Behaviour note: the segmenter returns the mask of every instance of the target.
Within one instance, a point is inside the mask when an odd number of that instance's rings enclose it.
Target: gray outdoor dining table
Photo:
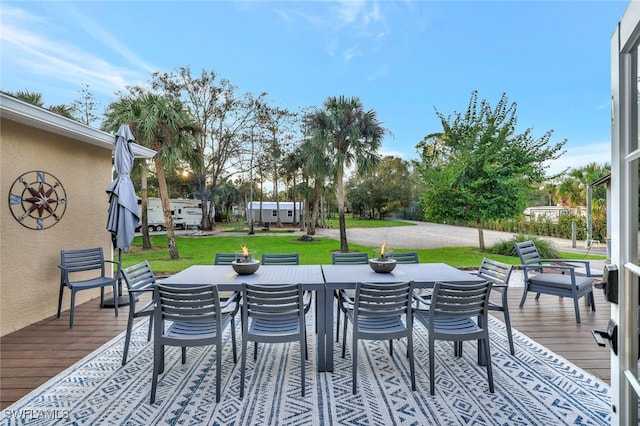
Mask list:
[[[317,326],[317,371],[326,371],[325,352],[325,331],[324,327],[326,320],[323,315],[327,310],[324,305],[325,298],[325,283],[320,265],[261,265],[255,273],[248,275],[238,275],[230,265],[194,265],[163,280],[162,284],[216,284],[220,291],[241,290],[242,283],[257,284],[287,284],[302,283],[304,290],[316,291],[318,317]]]
[[[466,284],[484,282],[484,280],[464,271],[443,263],[419,263],[417,264],[397,264],[394,270],[389,273],[375,273],[370,266],[365,264],[353,265],[323,265],[322,269],[326,285],[325,297],[326,299],[324,304],[327,308],[325,315],[326,323],[324,327],[326,334],[326,371],[333,371],[333,360],[334,340],[333,323],[334,314],[333,294],[336,289],[354,289],[357,282],[389,283],[393,282],[414,281],[414,288],[432,288],[436,282],[444,282]]]
[[[484,281],[476,276],[443,263],[421,263],[417,264],[398,264],[391,273],[376,273],[367,265],[261,265],[255,273],[250,275],[238,275],[230,265],[194,265],[163,280],[164,284],[216,284],[220,291],[241,290],[242,282],[260,284],[302,283],[304,290],[316,291],[317,313],[316,331],[317,335],[317,372],[333,371],[334,360],[333,358],[334,344],[333,320],[335,315],[333,295],[335,289],[354,289],[357,282],[387,283],[405,281],[413,281],[416,288],[429,288],[439,281],[458,283],[475,283]]]

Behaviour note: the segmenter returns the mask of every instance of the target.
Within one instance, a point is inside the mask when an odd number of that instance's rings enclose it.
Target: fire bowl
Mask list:
[[[245,260],[240,261],[236,260],[231,263],[232,267],[233,267],[234,271],[240,275],[249,275],[255,273],[258,269],[260,265],[260,261],[256,260],[249,260],[245,261]]]
[[[389,273],[395,269],[396,265],[396,260],[388,258],[384,259],[376,258],[374,259],[370,259],[369,262],[370,267],[377,273]]]

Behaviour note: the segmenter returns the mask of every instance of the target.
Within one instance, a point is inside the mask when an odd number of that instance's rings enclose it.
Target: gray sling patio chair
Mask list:
[[[71,289],[71,294],[69,328],[73,328],[74,320],[75,298],[77,292],[80,291],[99,287],[101,292],[100,297],[100,306],[102,307],[104,303],[104,287],[111,287],[114,295],[114,304],[115,316],[118,316],[118,291],[117,286],[120,269],[120,263],[116,261],[105,260],[102,247],[82,249],[70,250],[61,250],[61,262],[58,266],[61,270],[59,296],[57,318],[61,316],[61,309],[64,287]],[[116,264],[117,271],[112,278],[106,275],[106,263]]]
[[[496,292],[500,294],[500,302],[495,301],[490,299],[488,309],[490,311],[502,312],[504,319],[509,344],[510,352],[513,356],[515,353],[508,306],[508,299],[507,294],[513,266],[486,258],[484,258],[478,270],[475,274],[481,278],[492,282],[492,292]]]
[[[304,294],[302,284],[271,285],[253,285],[244,283],[242,287],[242,337],[240,399],[244,396],[246,369],[247,346],[249,341],[264,343],[281,343],[298,341],[300,346],[301,386],[301,395],[305,396],[305,361],[308,357],[307,351]],[[257,353],[254,348],[254,360],[257,360]]]
[[[198,346],[216,346],[216,403],[220,400],[222,360],[222,336],[224,328],[231,323],[231,314],[225,314],[221,305],[217,287],[213,285],[167,285],[155,284],[154,289],[154,360],[150,403],[155,404],[158,377],[164,370],[164,346],[179,346],[182,350],[181,363],[186,364],[186,348]],[[235,329],[231,328],[232,343],[235,348]],[[230,299],[225,304],[236,303],[235,299]]]
[[[493,376],[490,351],[488,321],[487,317],[489,297],[492,283],[488,281],[480,284],[457,284],[436,282],[430,301],[421,301],[430,308],[426,310],[414,310],[414,318],[421,322],[428,330],[430,385],[430,394],[435,396],[435,340],[445,340],[454,342],[455,355],[462,356],[462,341],[480,339],[484,350],[490,393],[494,392]]]
[[[353,310],[346,311],[346,316],[342,349],[342,357],[345,357],[346,347],[347,321],[352,323],[352,393],[357,394],[357,378],[358,340],[389,340],[389,348],[390,356],[393,356],[393,339],[407,338],[407,356],[409,360],[412,390],[416,391],[413,343],[413,317],[412,312],[413,282],[375,284],[373,283],[357,282]]]
[[[299,265],[299,253],[290,253],[284,254],[276,253],[263,253],[261,260],[262,265]]]
[[[537,301],[542,293],[573,299],[576,322],[581,323],[578,299],[584,296],[587,297],[587,303],[595,312],[595,304],[593,292],[593,278],[591,274],[589,261],[581,260],[553,259],[542,259],[534,242],[531,240],[514,244],[521,261],[524,274],[524,287],[523,294],[520,304],[520,308],[524,305],[528,292],[535,292]],[[586,277],[576,272],[576,264],[584,267]]]
[[[149,318],[147,341],[151,341],[152,332],[154,307],[153,296],[153,288],[156,282],[156,277],[147,261],[144,261],[122,270],[122,277],[126,284],[130,302],[129,307],[129,313],[125,340],[122,361],[122,365],[126,365],[127,359],[133,325],[136,318],[147,317]],[[144,293],[148,293],[150,299],[145,302],[138,300]]]
[[[336,342],[339,342],[341,319],[341,311],[346,318],[346,310],[353,309],[353,299],[355,294],[355,290],[335,290],[334,295],[338,304],[338,308],[336,314]],[[339,265],[368,264],[369,256],[367,252],[360,252],[348,253],[334,252],[332,255],[332,264]]]
[[[232,262],[236,260],[236,254],[234,253],[216,253],[215,255],[214,264],[217,265],[231,265]]]

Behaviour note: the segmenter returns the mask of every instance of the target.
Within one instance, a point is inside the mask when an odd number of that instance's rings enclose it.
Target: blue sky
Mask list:
[[[627,1],[314,1],[46,1],[1,1],[0,6],[0,89],[7,91],[29,90],[43,94],[46,105],[72,103],[85,83],[103,107],[116,98],[114,93],[128,85],[145,84],[153,71],[171,71],[188,64],[196,75],[203,69],[215,71],[236,86],[239,94],[267,92],[273,104],[296,111],[306,106],[320,106],[329,95],[359,96],[365,108],[375,110],[384,127],[393,134],[384,139],[382,153],[417,159],[416,145],[425,135],[442,130],[434,108],[446,115],[466,109],[472,90],[494,106],[504,92],[517,105],[519,130],[531,128],[536,138],[553,129],[552,143],[567,139],[567,153],[550,167],[553,172],[594,162],[610,162],[610,38],[627,5]]]

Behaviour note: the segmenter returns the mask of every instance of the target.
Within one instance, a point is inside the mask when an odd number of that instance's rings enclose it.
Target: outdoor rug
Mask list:
[[[152,370],[153,348],[146,340],[146,320],[136,325],[127,365],[121,366],[124,333],[91,354],[5,410],[1,424],[151,425],[155,424],[206,425],[405,425],[608,425],[610,421],[610,401],[608,385],[514,330],[515,356],[510,355],[503,322],[491,317],[491,345],[495,387],[495,394],[489,394],[485,367],[477,366],[476,342],[465,342],[463,357],[454,359],[451,343],[436,342],[436,396],[430,396],[426,331],[420,323],[415,325],[415,346],[417,391],[411,392],[405,342],[396,344],[393,358],[389,357],[388,342],[368,342],[359,346],[358,394],[353,396],[351,388],[351,349],[348,344],[346,359],[341,358],[339,346],[335,348],[335,370],[331,373],[316,373],[313,326],[309,320],[309,359],[306,364],[306,397],[300,395],[299,344],[260,345],[257,362],[253,362],[252,349],[249,353],[245,397],[239,398],[240,362],[233,364],[229,329],[225,334],[222,400],[215,404],[215,354],[210,348],[190,348],[187,352],[187,364],[181,365],[179,348],[167,348],[165,373],[160,376],[155,406],[149,404]]]

